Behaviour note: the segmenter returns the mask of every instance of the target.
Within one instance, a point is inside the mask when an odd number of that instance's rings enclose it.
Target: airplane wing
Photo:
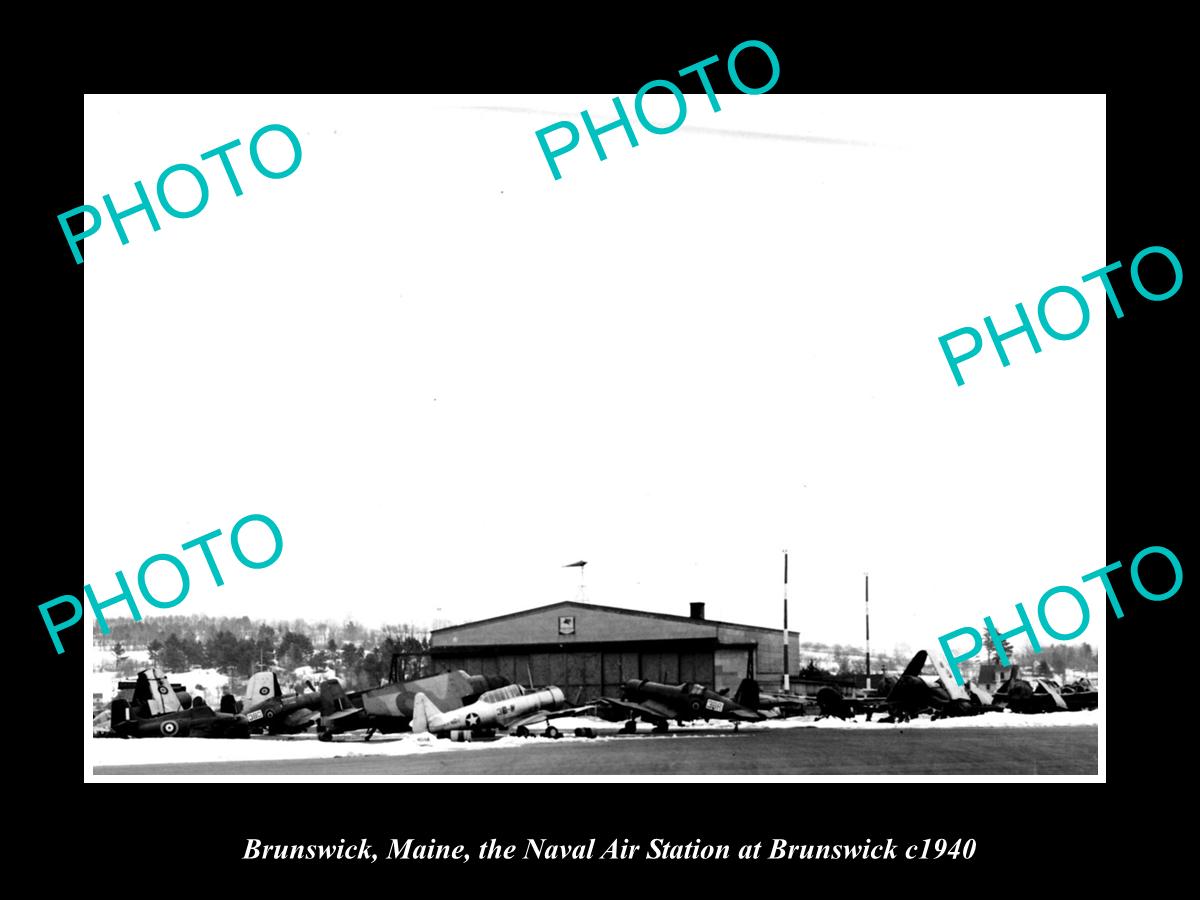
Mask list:
[[[588,705],[569,709],[549,711],[542,710],[508,723],[505,727],[511,730],[524,726],[539,724],[544,721],[568,716],[589,714],[595,712],[596,708],[595,704]]]
[[[651,699],[640,702],[635,702],[610,698],[603,698],[606,704],[625,709],[640,715],[646,715],[658,719],[672,719],[678,716],[677,712],[664,704]]]
[[[928,655],[928,651],[922,650],[916,654],[902,673],[902,677],[912,677],[919,676],[926,662]]]
[[[767,717],[762,713],[747,709],[731,709],[721,714],[733,718],[757,721]]]
[[[949,694],[952,700],[970,700],[964,686],[957,683],[944,658],[939,654],[932,654],[932,662],[943,685]]]
[[[1043,688],[1053,699],[1057,708],[1063,710],[1069,709],[1066,703],[1059,691],[1053,683],[1044,680],[1039,681]]]
[[[979,700],[980,704],[986,707],[990,707],[993,702],[993,697],[986,689],[979,685],[972,682],[968,682],[967,687],[968,692]]]
[[[323,726],[328,728],[330,724],[336,722],[340,723],[340,727],[348,727],[346,720],[356,716],[363,715],[364,711],[356,706],[327,715],[321,716],[321,722]]]

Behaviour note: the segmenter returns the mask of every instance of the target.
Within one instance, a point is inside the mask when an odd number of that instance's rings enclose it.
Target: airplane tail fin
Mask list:
[[[734,702],[751,709],[758,710],[760,702],[760,687],[755,679],[747,677],[741,681],[733,698]]]
[[[156,667],[152,667],[139,674],[139,684],[135,692],[142,690],[141,679],[145,675],[145,692],[148,696],[148,705],[152,713],[156,715],[181,710],[183,707],[179,698],[170,683],[169,678]]]
[[[260,671],[253,674],[247,683],[244,701],[248,705],[261,703],[269,699],[277,698],[280,693],[276,673],[268,671]]]
[[[410,729],[415,733],[423,733],[429,731],[428,724],[430,718],[440,714],[440,711],[424,693],[417,693],[413,702],[413,716]]]

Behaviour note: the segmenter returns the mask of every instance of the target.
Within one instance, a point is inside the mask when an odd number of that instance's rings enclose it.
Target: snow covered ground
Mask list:
[[[456,743],[423,734],[375,735],[369,743],[362,739],[366,732],[356,732],[327,743],[318,741],[314,733],[291,736],[254,736],[248,740],[188,739],[131,739],[91,738],[89,749],[91,766],[113,766],[141,764],[254,760],[294,760],[322,758],[473,752],[483,752],[496,747],[534,747],[548,743],[548,739],[503,736],[491,741]],[[742,724],[738,730],[743,733],[761,730],[815,728],[854,729],[911,729],[1020,727],[1035,728],[1075,725],[1098,725],[1102,719],[1099,710],[1025,715],[1002,712],[967,718],[932,720],[926,717],[900,725],[866,721],[864,717],[849,721],[825,719],[818,722],[811,716]],[[564,734],[560,741],[587,742],[593,739],[573,737],[575,727],[593,728],[600,740],[618,740],[620,724],[589,717],[555,719],[553,723]],[[691,732],[734,731],[732,722],[671,723],[669,734],[683,739]],[[650,732],[650,725],[638,722],[638,733]],[[537,725],[532,730],[538,734],[545,726]],[[286,766],[278,774],[287,775]]]

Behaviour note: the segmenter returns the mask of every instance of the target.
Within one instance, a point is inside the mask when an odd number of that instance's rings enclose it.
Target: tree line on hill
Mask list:
[[[1040,652],[1036,653],[1028,645],[1016,650],[1008,639],[1001,642],[1010,667],[1001,667],[999,655],[985,627],[981,631],[984,649],[968,666],[986,662],[1006,671],[1013,665],[1029,670],[1028,674],[1062,679],[1067,668],[1077,671],[1096,671],[1098,667],[1098,650],[1087,642],[1076,644],[1043,644]],[[865,654],[861,648],[850,645],[802,643],[800,647],[800,677],[816,680],[828,680],[864,674],[866,670]],[[905,645],[898,645],[889,653],[871,654],[871,673],[897,675],[904,670],[915,654]],[[812,656],[810,651],[823,651],[819,659]],[[929,652],[941,652],[935,646]]]
[[[193,668],[213,668],[234,678],[246,678],[262,668],[278,668],[288,671],[308,666],[318,671],[332,669],[350,689],[372,687],[389,678],[392,658],[398,653],[401,678],[416,678],[429,666],[429,633],[409,624],[368,629],[351,622],[335,625],[323,622],[314,625],[301,620],[271,624],[246,617],[162,616],[141,621],[113,620],[109,636],[99,634],[98,625],[93,635],[95,645],[113,652],[118,673],[129,677],[144,665],[128,657],[130,649],[148,651],[151,662],[168,673],[181,673]]]

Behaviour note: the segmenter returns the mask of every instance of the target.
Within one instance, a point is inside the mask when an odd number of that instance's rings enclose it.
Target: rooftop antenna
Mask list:
[[[578,596],[577,598],[578,602],[587,603],[586,592],[586,588],[584,582],[584,574],[587,561],[580,560],[570,564],[563,566],[564,568],[577,567],[580,569],[580,574],[581,578]]]

